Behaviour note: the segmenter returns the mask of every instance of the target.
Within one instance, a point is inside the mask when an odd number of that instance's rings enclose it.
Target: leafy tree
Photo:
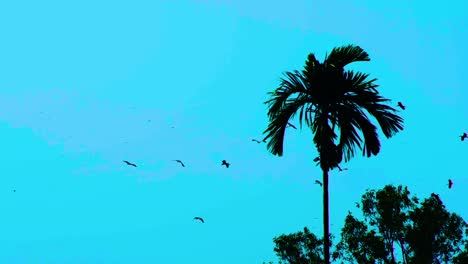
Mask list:
[[[380,143],[376,127],[368,117],[367,113],[375,118],[387,139],[403,129],[403,119],[394,113],[395,109],[385,104],[389,100],[382,97],[377,90],[376,79],[367,80],[369,74],[349,70],[345,71],[344,67],[353,62],[370,61],[368,54],[359,46],[349,45],[332,49],[330,54],[325,56],[323,63],[319,62],[313,53],[309,54],[303,71],[285,72],[286,78],[282,78],[280,86],[271,94],[272,98],[265,102],[268,106],[269,125],[265,131],[268,150],[275,155],[282,156],[284,136],[289,121],[298,113],[301,129],[304,121],[314,134],[313,141],[319,153],[319,164],[323,173],[323,183],[324,253],[325,263],[330,264],[329,213],[329,186],[328,175],[329,171],[339,166],[343,158],[346,162],[353,157],[356,145],[368,157],[379,154],[380,148]]]
[[[460,247],[464,239],[463,231],[467,226],[464,220],[459,216],[446,210],[440,198],[434,193],[420,204],[415,196],[411,197],[407,187],[387,185],[382,190],[368,190],[362,197],[362,210],[365,222],[358,221],[350,213],[347,218],[341,235],[342,239],[338,245],[340,256],[347,257],[348,261],[353,260],[359,263],[399,263],[418,264],[450,262],[454,256],[461,253]],[[394,244],[398,245],[401,251],[402,261],[398,261],[394,253]]]
[[[387,185],[382,190],[367,190],[361,200],[364,219],[360,221],[349,212],[341,232],[341,240],[336,246],[336,250],[332,255],[333,261],[343,261],[347,263],[372,264],[391,264],[395,263],[416,264],[450,263],[459,264],[468,264],[468,226],[462,218],[456,214],[448,212],[437,194],[432,194],[420,204],[415,196],[410,197],[410,192],[407,187]],[[299,232],[274,238],[275,246],[275,251],[280,259],[280,264],[298,264],[323,263],[322,253],[324,240],[318,238],[305,227],[303,232]],[[401,257],[397,256],[394,245],[400,249]],[[464,251],[461,245],[465,246]]]
[[[410,193],[407,187],[386,185],[383,189],[377,191],[373,190],[367,191],[362,197],[362,209],[365,219],[369,221],[371,225],[376,227],[380,234],[382,235],[385,246],[389,253],[390,251],[391,263],[395,263],[394,245],[398,244],[405,259],[403,263],[406,263],[407,249],[407,245],[404,238],[409,219],[409,210],[413,209],[419,200],[415,197],[410,198]]]
[[[274,250],[279,258],[280,259],[279,264],[308,264],[323,263],[323,252],[324,240],[318,238],[315,234],[311,233],[307,227],[304,227],[303,231],[298,232],[286,235],[284,234],[274,238],[273,240],[275,244]],[[334,236],[330,235],[329,239],[332,240]]]
[[[304,227],[304,231],[299,231],[299,232],[287,235],[281,235],[273,240],[276,245],[274,250],[280,259],[280,264],[287,263],[293,264],[318,263],[322,263],[323,261],[322,254],[323,240],[317,238],[314,234],[309,231],[307,227]]]
[[[373,230],[368,230],[367,225],[363,222],[358,220],[349,213],[345,220],[345,224],[342,231],[342,241],[337,245],[338,257],[350,262],[354,260],[361,264],[387,263],[388,255],[388,251],[386,250],[383,236],[379,235]]]

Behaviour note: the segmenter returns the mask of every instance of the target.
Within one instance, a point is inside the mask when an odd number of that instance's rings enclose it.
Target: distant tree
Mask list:
[[[314,234],[309,231],[307,227],[304,227],[304,231],[299,231],[299,232],[287,235],[282,235],[274,238],[275,247],[274,250],[280,259],[280,264],[287,263],[294,264],[319,263],[323,263],[323,248],[323,240],[317,238]]]
[[[434,194],[420,203],[416,197],[410,197],[410,193],[407,187],[387,185],[381,190],[367,190],[361,200],[362,205],[361,209],[364,216],[363,221],[357,219],[349,211],[341,232],[341,239],[332,255],[333,261],[345,261],[343,263],[376,264],[394,264],[398,263],[411,264],[426,264],[443,263],[468,264],[468,225],[461,217],[454,213],[449,213],[443,204],[438,195]],[[275,246],[274,250],[280,259],[279,264],[298,264],[323,263],[323,239],[319,239],[305,227],[303,232],[299,232],[274,238]],[[399,248],[401,257],[397,257],[394,245]]]
[[[390,101],[382,97],[377,90],[376,79],[367,79],[368,74],[349,70],[345,71],[344,67],[353,62],[370,61],[368,54],[359,46],[349,45],[332,49],[331,53],[325,56],[323,63],[319,62],[313,53],[309,54],[303,71],[286,72],[286,79],[282,79],[279,88],[270,93],[273,97],[265,102],[269,107],[268,114],[270,123],[264,133],[269,141],[267,145],[269,151],[275,155],[282,156],[285,131],[290,120],[298,113],[301,128],[304,121],[314,135],[313,140],[319,154],[319,161],[323,174],[323,202],[324,244],[324,260],[326,264],[330,264],[329,213],[329,187],[328,174],[330,170],[338,167],[343,158],[347,161],[353,157],[356,145],[368,157],[379,154],[380,144],[377,128],[366,115],[374,116],[387,139],[403,129],[403,119],[394,113],[397,110],[384,103]]]

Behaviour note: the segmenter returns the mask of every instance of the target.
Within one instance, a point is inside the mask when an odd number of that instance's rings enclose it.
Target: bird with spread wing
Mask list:
[[[225,160],[223,160],[221,165],[224,166],[226,166],[226,168],[229,168],[230,164],[231,163],[229,163]]]
[[[124,160],[123,162],[130,166],[137,167],[136,165],[130,162]]]
[[[203,218],[199,217],[194,217],[193,220],[198,220],[202,222],[203,223],[205,223]]]
[[[174,161],[181,164],[182,167],[185,167],[184,163],[180,160],[172,160]]]

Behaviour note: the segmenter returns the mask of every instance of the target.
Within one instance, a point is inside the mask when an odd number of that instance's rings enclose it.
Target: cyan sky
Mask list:
[[[467,19],[463,16],[467,6],[460,0],[445,5],[435,1],[394,1],[382,3],[375,1],[296,1],[199,0],[145,1],[3,1],[0,5],[0,118],[2,173],[0,180],[0,263],[211,263],[240,264],[275,260],[272,238],[281,234],[295,232],[306,226],[322,235],[322,190],[312,182],[321,178],[321,171],[311,161],[316,155],[310,131],[287,130],[284,156],[280,158],[267,153],[265,145],[251,142],[252,138],[260,138],[267,124],[265,100],[267,92],[277,88],[282,72],[302,68],[308,53],[313,51],[320,59],[334,47],[351,43],[362,46],[370,55],[372,61],[349,67],[367,72],[377,78],[384,96],[405,103],[405,131],[388,140],[383,138],[380,156],[368,159],[359,157],[344,165],[349,171],[332,173],[330,185],[331,230],[337,237],[348,210],[358,213],[354,205],[367,188],[381,188],[387,184],[404,184],[421,199],[433,192],[440,194],[447,208],[468,220],[467,194],[468,176],[465,168],[468,145],[457,137],[464,131],[468,132],[467,82],[462,62],[468,59]],[[122,160],[134,161],[139,168],[125,166]],[[223,158],[232,164],[229,169],[219,166]],[[454,180],[454,190],[447,190],[447,178]],[[192,221],[193,216],[203,216],[205,224]],[[182,159],[187,167],[181,168],[173,159]]]

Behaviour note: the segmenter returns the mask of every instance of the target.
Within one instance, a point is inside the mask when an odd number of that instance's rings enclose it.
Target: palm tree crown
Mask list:
[[[377,128],[369,119],[365,111],[376,119],[380,126],[384,135],[388,138],[403,129],[403,118],[393,113],[397,110],[385,104],[388,100],[379,95],[377,88],[376,79],[368,80],[369,74],[343,70],[345,66],[353,62],[364,61],[370,61],[368,54],[360,46],[349,45],[333,49],[330,54],[325,56],[324,62],[320,63],[313,53],[309,54],[303,71],[285,72],[286,78],[282,78],[280,86],[274,92],[270,92],[272,98],[265,102],[269,107],[268,115],[270,120],[269,126],[265,131],[266,135],[265,139],[270,139],[267,146],[269,151],[274,155],[283,156],[283,141],[286,127],[289,120],[299,113],[299,120],[301,128],[304,121],[311,129],[314,136],[313,140],[321,156],[321,167],[328,170],[338,166],[343,156],[346,162],[354,156],[356,145],[368,157],[379,154],[380,148],[380,143],[377,132]],[[334,129],[339,128],[339,141],[337,145],[335,141],[338,137]]]

